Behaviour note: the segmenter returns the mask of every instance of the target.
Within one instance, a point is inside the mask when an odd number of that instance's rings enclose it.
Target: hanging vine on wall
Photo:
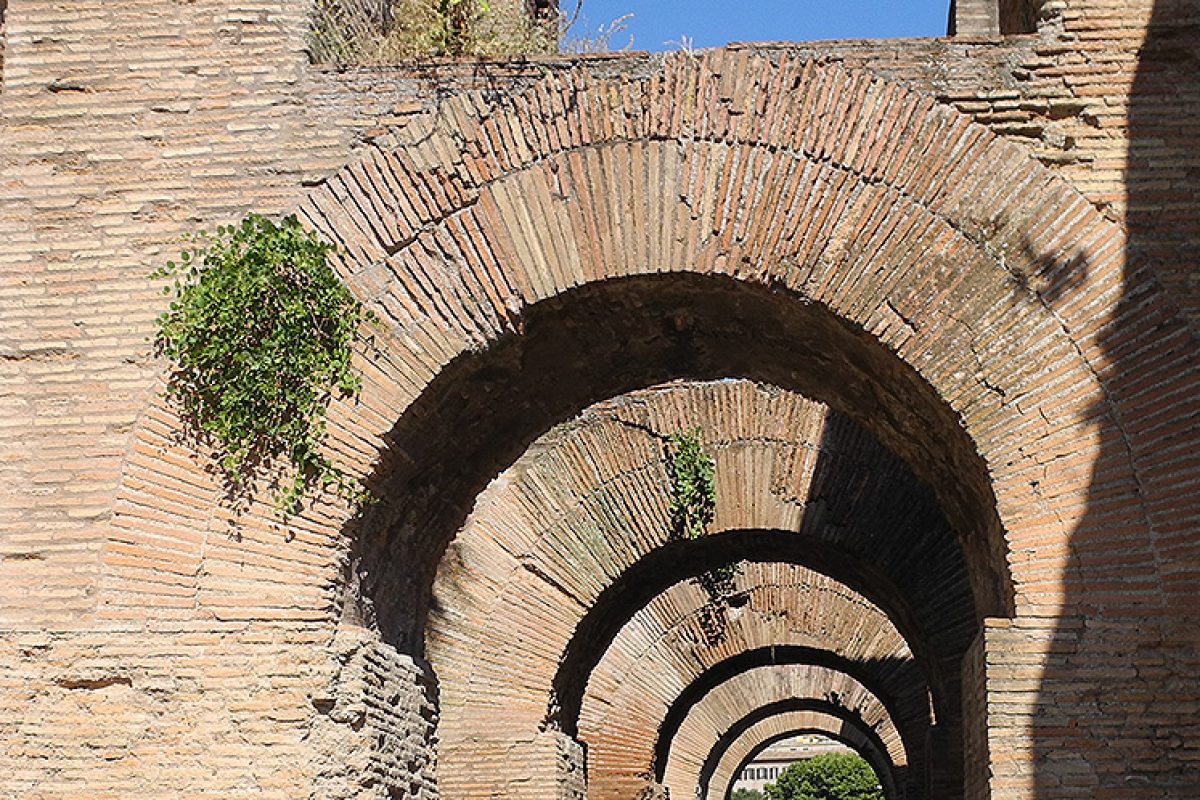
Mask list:
[[[177,262],[171,261],[154,276],[174,280],[163,292],[175,295],[168,309],[157,320],[156,350],[176,362],[165,393],[180,404],[186,424],[202,439],[214,447],[231,496],[245,498],[254,484],[281,458],[289,460],[294,473],[276,492],[276,505],[284,518],[298,512],[304,493],[320,485],[356,502],[366,498],[362,487],[322,453],[326,409],[335,392],[347,397],[357,395],[362,381],[351,369],[352,352],[363,322],[375,319],[339,280],[326,260],[333,247],[321,241],[292,215],[277,223],[252,213],[239,224],[219,227],[214,237],[201,232]]]
[[[703,450],[699,428],[687,432],[670,435],[667,456],[667,470],[671,485],[671,499],[669,508],[673,535],[677,538],[696,539],[706,535],[716,512],[715,460]],[[729,564],[708,571],[695,578],[696,584],[701,587],[713,602],[724,606],[736,590],[735,581],[740,570],[737,564]]]

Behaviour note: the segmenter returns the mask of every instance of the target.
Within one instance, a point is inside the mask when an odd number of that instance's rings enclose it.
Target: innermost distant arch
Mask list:
[[[628,46],[632,36],[632,49],[652,51],[718,47],[734,42],[773,41],[816,41],[832,39],[934,37],[946,35],[950,8],[949,0],[840,0],[834,4],[824,0],[754,0],[738,2],[727,0],[583,0],[580,18],[572,33],[582,37],[599,38],[615,19],[632,14],[608,40],[608,47],[618,50]],[[559,0],[560,8],[569,15],[573,14],[577,0]]]

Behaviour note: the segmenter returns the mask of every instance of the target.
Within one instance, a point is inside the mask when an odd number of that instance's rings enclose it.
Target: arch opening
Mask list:
[[[788,564],[742,562],[728,607],[717,607],[689,582],[675,584],[633,614],[590,672],[575,734],[589,747],[589,782],[600,799],[634,794],[637,775],[647,772],[662,780],[671,741],[687,714],[716,686],[762,667],[818,667],[847,675],[878,698],[896,726],[914,776],[923,774],[922,762],[930,726],[927,681],[905,640],[883,612],[845,585],[811,571]],[[708,638],[709,624],[717,614],[726,618],[715,641]]]
[[[932,490],[964,553],[978,616],[1004,616],[1011,612],[1013,598],[1003,537],[985,467],[954,414],[918,374],[869,335],[819,305],[778,287],[748,286],[731,278],[681,274],[623,278],[577,288],[529,307],[515,332],[487,349],[455,359],[404,413],[387,437],[388,446],[371,488],[384,500],[367,515],[355,554],[364,616],[400,649],[420,655],[437,563],[483,488],[553,425],[564,422],[594,401],[673,379],[714,380],[738,377],[776,385],[825,402],[870,432],[909,466],[918,479]]]
[[[736,675],[765,666],[812,665],[824,667],[849,675],[869,690],[881,703],[898,727],[911,763],[920,753],[913,750],[915,743],[905,738],[905,714],[898,709],[890,693],[879,681],[872,666],[853,662],[826,651],[794,646],[779,646],[745,652],[716,666],[702,675],[682,692],[659,727],[655,751],[654,772],[656,780],[661,782],[664,777],[672,741],[690,710],[707,694]]]
[[[591,674],[622,626],[654,597],[676,583],[691,579],[709,570],[741,561],[793,563],[833,577],[886,611],[908,644],[929,681],[939,713],[951,716],[956,703],[943,665],[956,657],[943,652],[947,645],[928,633],[933,621],[921,617],[890,576],[835,547],[784,531],[753,530],[718,533],[700,539],[668,543],[638,562],[603,592],[575,629],[575,633],[563,653],[553,684],[554,714],[547,720],[571,735],[576,735],[580,707]],[[743,655],[746,664],[792,651],[767,647],[754,655]],[[971,630],[963,630],[960,645],[971,640]],[[810,655],[832,663],[835,658],[832,654]],[[741,662],[733,662],[732,671],[741,671]]]
[[[834,726],[788,727],[765,738],[753,737],[757,741],[728,772],[728,779],[719,782],[720,765],[711,780],[707,800],[730,800],[738,776],[765,751],[774,745],[794,737],[815,734],[827,738],[848,748],[864,759],[875,773],[887,800],[897,800],[898,796],[891,767],[884,754],[880,753],[865,735],[846,721],[841,729],[833,730]],[[731,743],[719,759],[724,763],[741,741],[751,737],[754,731],[753,725],[740,739]],[[775,717],[786,719],[796,715],[784,712]]]
[[[948,706],[938,714],[955,728],[959,717],[959,660],[977,631],[981,595],[988,609],[1010,610],[1012,599],[1001,530],[985,469],[956,417],[917,373],[868,334],[834,315],[829,309],[786,290],[718,277],[683,274],[623,278],[577,288],[529,307],[515,331],[491,347],[455,360],[405,413],[388,438],[393,461],[380,470],[387,500],[369,517],[358,564],[373,618],[387,639],[423,655],[425,622],[431,609],[443,614],[429,577],[456,531],[462,528],[483,489],[536,444],[539,437],[596,398],[615,397],[666,380],[715,381],[752,380],[829,402],[840,421],[823,432],[822,448],[838,449],[830,440],[868,438],[900,465],[904,484],[928,515],[918,524],[945,532],[940,551],[910,549],[942,563],[955,584],[953,601],[912,583],[880,597],[889,580],[862,548],[838,554],[828,547],[826,572],[858,588],[907,629],[937,698]],[[947,624],[904,624],[911,605],[950,606],[957,619]],[[581,691],[562,692],[559,686],[544,702],[567,710],[549,721],[568,736],[576,734],[567,720]],[[831,484],[824,500],[830,509],[857,501]],[[747,550],[750,560],[775,560],[761,541]],[[945,642],[929,645],[921,630],[944,629]],[[790,560],[813,565],[812,553]],[[396,576],[396,563],[415,568]],[[729,557],[713,551],[712,566]]]
[[[565,661],[581,630],[610,629],[592,640],[592,662],[611,642],[613,633],[643,605],[629,599],[656,595],[666,575],[681,583],[712,564],[742,559],[734,541],[754,568],[775,563],[777,553],[791,551],[781,561],[820,566],[856,602],[878,608],[877,624],[894,629],[896,618],[909,619],[907,638],[945,687],[944,719],[957,720],[957,659],[975,635],[977,619],[963,556],[932,495],[895,456],[848,419],[797,394],[741,380],[665,384],[597,404],[575,420],[546,434],[483,492],[440,568],[430,630],[431,663],[444,680],[441,750],[445,762],[463,765],[509,748],[503,743],[549,730],[577,737],[573,710],[595,670],[593,662],[575,670],[574,690],[554,695],[556,673]],[[671,540],[662,445],[665,433],[702,421],[711,428],[723,495],[713,533],[698,540]],[[511,703],[519,690],[522,708],[539,699],[549,710],[533,720],[506,714],[503,726],[469,708]],[[908,716],[913,721],[928,720],[926,681],[922,678]],[[605,734],[592,726],[582,740],[596,756]],[[766,519],[787,528],[739,529],[735,525]],[[790,483],[784,476],[801,461],[807,465],[800,483]],[[912,575],[940,574],[943,583],[913,583]],[[924,721],[910,738],[921,752]],[[653,742],[646,742],[644,770],[651,769]],[[688,547],[708,549],[703,559],[686,552]],[[565,726],[559,704],[571,711],[571,725]],[[630,671],[626,683],[636,686],[641,678]],[[716,419],[737,419],[730,428]]]
[[[870,758],[860,751],[876,771],[888,786],[893,787],[892,799],[896,796],[894,787],[903,783],[904,778],[897,766],[881,759],[886,758],[887,748],[873,728],[852,711],[830,702],[817,699],[792,698],[763,706],[753,710],[733,723],[714,745],[701,769],[698,782],[698,797],[710,798],[710,785],[722,756],[749,730],[756,724],[765,720],[793,712],[812,711],[823,713],[838,719],[861,736],[872,747],[868,752],[881,754]]]

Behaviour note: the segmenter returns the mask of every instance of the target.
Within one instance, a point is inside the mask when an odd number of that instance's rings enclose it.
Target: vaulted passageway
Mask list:
[[[721,684],[763,669],[832,670],[871,689],[887,716],[891,790],[901,798],[976,796],[989,759],[989,628],[1053,601],[1065,552],[1036,547],[1050,528],[1068,527],[1110,417],[1088,350],[1068,334],[1087,312],[1057,282],[1061,230],[1075,231],[1091,263],[1104,264],[1121,238],[1088,204],[989,132],[884,80],[809,62],[716,56],[670,63],[640,91],[649,104],[631,105],[625,87],[553,76],[497,111],[449,103],[446,128],[415,129],[410,143],[373,151],[315,192],[303,213],[340,248],[344,275],[380,312],[385,329],[363,401],[370,413],[394,422],[372,482],[383,501],[360,522],[350,568],[359,617],[391,647],[423,659],[438,687],[438,780],[446,797],[606,795],[710,782],[729,743],[720,734],[684,754],[682,726]],[[677,540],[670,525],[669,435],[696,428],[716,462],[718,510],[705,537]],[[825,580],[840,585],[846,602],[876,609],[871,637],[893,641],[892,655],[862,645],[812,589]],[[689,580],[737,564],[745,581],[725,596],[687,599]],[[784,597],[760,591],[763,569],[806,570]],[[728,721],[746,720],[780,699],[731,709]],[[1109,450],[1108,476],[1128,468],[1118,450]],[[806,622],[793,630],[768,621],[783,612]],[[789,698],[824,702],[823,712],[848,712],[835,698]],[[1035,341],[1036,358],[1012,358]],[[701,765],[669,776],[669,764]],[[745,97],[763,98],[749,116]]]
[[[1200,176],[1200,7],[1192,0],[957,0],[958,40],[738,45],[722,51],[321,71],[302,52],[312,0],[168,2],[21,3],[5,13],[3,243],[11,310],[0,351],[5,429],[0,661],[0,791],[96,796],[579,800],[586,796],[724,795],[739,761],[770,737],[810,728],[841,736],[868,757],[897,800],[1062,800],[1067,797],[1174,800],[1198,785],[1200,652],[1191,608],[1200,582],[1200,295],[1194,282]],[[145,279],[191,229],[227,224],[250,211],[297,216],[338,249],[335,269],[381,320],[355,361],[365,381],[360,397],[332,400],[326,454],[381,498],[363,512],[324,492],[281,522],[266,484],[231,510],[211,453],[188,439],[178,408],[157,393],[169,365],[149,354],[158,288]],[[695,429],[716,465],[717,516],[697,540],[680,538],[671,518],[670,434]],[[784,672],[825,676],[764,694]],[[740,572],[710,592],[710,570]]]
[[[959,664],[977,629],[964,558],[930,494],[875,439],[826,407],[792,393],[742,380],[666,384],[589,407],[578,419],[552,430],[485,490],[440,566],[427,636],[429,660],[442,685],[439,765],[444,789],[466,795],[497,790],[467,765],[511,756],[520,741],[535,750],[546,724],[586,744],[590,797],[632,797],[653,773],[662,781],[684,719],[717,688],[713,677],[732,679],[759,664],[761,669],[839,669],[877,686],[883,706],[897,709],[888,734],[899,748],[901,727],[917,763],[910,779],[920,786],[931,725],[930,693],[944,730],[959,736]],[[673,538],[664,450],[669,433],[693,426],[703,430],[715,462],[718,503],[710,534],[699,541]],[[692,581],[709,569],[738,563],[740,573],[728,598],[707,597]],[[937,767],[952,775],[961,769],[950,749]],[[489,710],[507,708],[501,719]]]
[[[766,667],[820,667],[848,676],[877,697],[908,749],[920,763],[929,724],[929,696],[925,678],[901,636],[883,612],[847,587],[804,568],[788,564],[744,563],[728,605],[714,604],[690,581],[673,586],[639,611],[623,627],[591,674],[579,723],[579,737],[588,744],[590,791],[596,797],[627,795],[649,762],[661,782],[680,727],[696,705],[734,677]]]

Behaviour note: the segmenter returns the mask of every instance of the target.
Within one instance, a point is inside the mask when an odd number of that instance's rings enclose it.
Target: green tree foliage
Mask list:
[[[760,792],[756,790],[744,788],[740,788],[733,792],[731,796],[731,800],[764,800],[764,795]]]
[[[857,755],[834,752],[791,764],[779,777],[776,783],[767,785],[765,789],[768,800],[885,800],[877,777],[867,762]]]
[[[232,496],[242,495],[263,469],[280,456],[291,461],[295,474],[276,498],[284,517],[297,511],[305,490],[319,484],[351,499],[362,500],[361,489],[322,453],[326,409],[334,392],[353,397],[362,383],[351,367],[352,349],[363,321],[372,317],[337,278],[326,259],[331,248],[289,216],[279,224],[253,213],[237,225],[218,228],[216,236],[199,235],[178,262],[169,262],[155,276],[174,280],[164,291],[175,295],[167,311],[158,318],[157,349],[176,363],[165,393],[181,405],[185,419],[199,436],[214,446]]]

